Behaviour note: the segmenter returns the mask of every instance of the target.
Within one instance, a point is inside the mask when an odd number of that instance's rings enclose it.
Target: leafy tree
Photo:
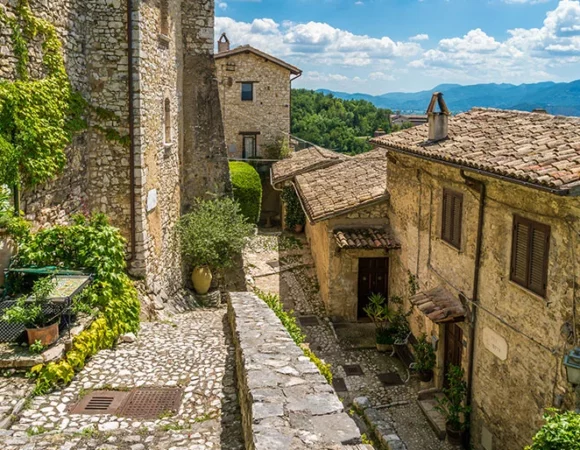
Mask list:
[[[374,135],[375,131],[381,129],[388,133],[392,130],[389,118],[391,111],[387,109],[378,108],[368,101],[362,100],[344,100],[336,98],[331,94],[327,95],[302,89],[294,89],[292,93],[292,134],[300,138],[323,147],[346,153],[359,154],[370,150],[371,146],[368,142],[368,138]]]

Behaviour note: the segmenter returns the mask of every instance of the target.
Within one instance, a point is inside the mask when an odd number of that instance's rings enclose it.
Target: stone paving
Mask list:
[[[143,323],[136,342],[119,345],[116,349],[102,351],[93,357],[68,387],[51,394],[34,398],[10,430],[0,433],[0,449],[62,448],[67,449],[129,449],[133,450],[152,449],[243,449],[240,416],[235,387],[233,346],[229,338],[229,329],[225,317],[225,307],[216,310],[200,309],[173,316],[171,320]],[[182,387],[184,397],[177,415],[146,421],[108,415],[85,415],[71,414],[70,409],[82,396],[99,389],[126,390],[135,387]]]
[[[398,434],[410,450],[451,450],[457,448],[445,442],[438,440],[416,403],[419,381],[413,376],[407,384],[386,387],[377,379],[377,374],[388,372],[397,372],[405,380],[405,369],[399,359],[378,352],[373,348],[354,348],[349,341],[339,339],[336,330],[325,316],[324,307],[318,292],[315,270],[309,248],[304,236],[288,236],[270,232],[266,234],[258,235],[246,250],[244,256],[249,285],[261,290],[278,293],[286,308],[294,310],[296,316],[314,315],[318,317],[319,325],[302,327],[312,350],[320,357],[331,364],[334,378],[343,378],[348,391],[337,393],[348,408],[355,397],[365,396],[369,398],[374,408],[378,407],[381,414],[394,423]],[[359,364],[363,372],[363,376],[346,376],[343,365]]]

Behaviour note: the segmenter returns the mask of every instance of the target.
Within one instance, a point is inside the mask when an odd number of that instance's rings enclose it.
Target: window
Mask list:
[[[512,256],[510,279],[518,284],[543,297],[546,295],[548,261],[550,230],[549,226],[515,215],[513,225]]]
[[[171,118],[171,105],[169,99],[165,99],[164,104],[164,144],[168,144],[172,142]]]
[[[244,101],[253,101],[253,83],[247,82],[243,82],[245,83],[241,83],[241,100]]]
[[[441,238],[445,241],[460,250],[461,244],[462,220],[463,208],[463,195],[458,193],[444,188],[443,193],[442,220]]]
[[[159,31],[161,35],[168,36],[169,34],[169,21],[168,14],[169,16],[168,0],[160,0],[160,22]]]
[[[256,139],[256,135],[243,135],[243,158],[254,158],[257,156]]]

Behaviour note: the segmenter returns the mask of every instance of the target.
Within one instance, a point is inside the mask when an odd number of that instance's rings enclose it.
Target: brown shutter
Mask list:
[[[442,238],[446,241],[450,241],[449,233],[451,220],[450,215],[450,209],[451,211],[450,204],[449,194],[445,189],[443,192],[442,221]]]
[[[511,276],[512,280],[524,286],[528,286],[528,272],[529,250],[529,246],[530,228],[528,224],[522,222],[522,218],[515,216],[514,218],[512,252],[512,265]]]
[[[462,219],[463,196],[456,194],[453,197],[453,233],[451,241],[459,249],[461,245]]]
[[[459,193],[446,189],[443,190],[442,213],[442,224],[441,235],[442,239],[455,247],[459,249],[461,244],[462,213],[463,205],[463,195]]]
[[[547,278],[548,250],[549,244],[549,227],[540,226],[540,224],[536,224],[532,229],[530,263],[529,288],[540,295],[545,296],[546,292]]]

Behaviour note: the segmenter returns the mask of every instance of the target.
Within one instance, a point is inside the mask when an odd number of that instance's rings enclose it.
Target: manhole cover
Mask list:
[[[139,388],[131,391],[129,396],[120,410],[118,415],[126,417],[144,419],[156,419],[166,415],[173,415],[178,412],[182,396],[182,390],[178,388]]]
[[[129,395],[129,392],[117,391],[104,391],[93,391],[82,398],[75,406],[72,410],[72,414],[84,414],[88,415],[103,414],[114,414],[124,402]]]
[[[298,319],[301,325],[304,326],[315,326],[319,325],[319,321],[317,316],[300,316]]]
[[[364,374],[360,365],[343,365],[343,368],[347,376],[359,376],[364,375]]]
[[[377,376],[380,382],[385,385],[388,386],[392,386],[403,385],[404,383],[398,373],[390,372],[391,373],[386,373],[378,374]]]
[[[333,378],[333,380],[332,384],[336,392],[346,392],[348,391],[347,387],[343,378]]]

